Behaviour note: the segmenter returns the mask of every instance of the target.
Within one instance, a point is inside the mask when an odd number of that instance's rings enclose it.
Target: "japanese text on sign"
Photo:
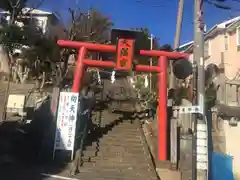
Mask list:
[[[57,150],[69,150],[73,151],[74,147],[75,131],[77,118],[78,100],[78,93],[65,92],[61,92],[60,94],[60,98],[58,111],[57,118],[57,124],[55,138],[54,151]]]
[[[120,39],[118,40],[117,49],[116,66],[117,69],[120,70],[130,70],[132,68],[132,64],[134,48],[134,40],[128,39]]]

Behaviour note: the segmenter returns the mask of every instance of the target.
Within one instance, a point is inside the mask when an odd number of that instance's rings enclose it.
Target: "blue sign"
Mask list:
[[[234,180],[233,170],[232,165],[232,157],[227,155],[214,152],[212,152],[212,163],[211,172],[212,180]]]

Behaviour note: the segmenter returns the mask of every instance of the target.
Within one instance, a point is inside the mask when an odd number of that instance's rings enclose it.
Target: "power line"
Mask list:
[[[225,2],[225,0],[220,0],[222,1],[218,0],[213,1],[211,0],[205,0],[205,2],[216,7],[217,8],[224,10],[235,11],[240,12],[240,9],[236,8],[233,8],[232,6],[225,4],[219,3],[221,2]],[[235,1],[240,3],[240,0],[233,0],[231,1]]]
[[[226,2],[226,0],[215,0],[216,2],[220,2],[221,3]],[[240,3],[240,0],[231,0],[231,1]]]
[[[162,8],[167,6],[167,3],[161,4],[150,4],[149,1],[141,0],[135,0],[136,3],[147,5],[150,7],[155,8]],[[170,3],[168,2],[173,2],[175,1],[168,0],[167,2]]]
[[[231,1],[240,3],[240,0],[231,0]]]

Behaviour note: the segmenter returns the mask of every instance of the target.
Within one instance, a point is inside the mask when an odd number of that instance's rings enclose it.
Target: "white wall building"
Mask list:
[[[54,13],[41,10],[38,9],[24,8],[22,10],[22,18],[26,18],[27,19],[31,18],[35,20],[39,28],[41,28],[43,33],[55,33],[52,30],[53,25],[54,27],[59,26],[63,27],[61,23],[57,17]],[[11,20],[10,19],[10,17],[9,12],[5,11],[1,11],[3,12],[0,12],[1,15],[6,18],[7,21]],[[21,22],[14,22],[17,24],[21,27],[24,24]]]

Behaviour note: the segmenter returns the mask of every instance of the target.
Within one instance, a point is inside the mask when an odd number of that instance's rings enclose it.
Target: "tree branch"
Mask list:
[[[21,0],[18,0],[14,6],[11,0],[8,0],[9,5],[10,3],[11,8],[15,9],[19,7],[20,3]]]

